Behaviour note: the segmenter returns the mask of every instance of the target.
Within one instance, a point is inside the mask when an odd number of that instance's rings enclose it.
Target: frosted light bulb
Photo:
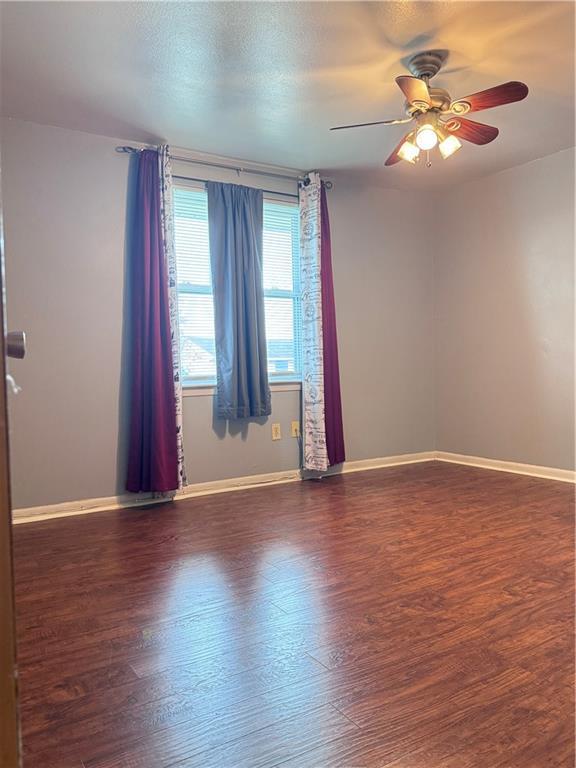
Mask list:
[[[405,141],[401,146],[398,152],[398,156],[404,160],[413,164],[415,163],[419,155],[420,149],[414,144],[410,141]]]
[[[462,147],[461,142],[453,135],[448,135],[444,140],[440,142],[439,146],[439,150],[444,160],[449,157]]]
[[[418,131],[416,135],[416,145],[422,150],[429,150],[435,147],[438,141],[438,139],[435,129],[429,124],[424,124]]]

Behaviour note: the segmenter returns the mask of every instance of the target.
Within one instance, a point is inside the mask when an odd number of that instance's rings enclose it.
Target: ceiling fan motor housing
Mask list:
[[[438,72],[446,61],[448,53],[448,51],[432,50],[415,54],[408,62],[407,66],[409,70],[415,77],[428,79],[434,77]]]

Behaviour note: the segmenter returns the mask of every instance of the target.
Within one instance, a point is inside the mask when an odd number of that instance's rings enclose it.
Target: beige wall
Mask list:
[[[10,361],[10,369],[23,391],[10,399],[11,457],[14,506],[21,507],[68,500],[114,495],[116,488],[122,313],[124,224],[126,199],[126,160],[113,152],[114,141],[93,135],[74,133],[17,121],[2,121],[2,185],[7,287],[8,327],[27,331],[28,351],[24,361]]]
[[[425,201],[416,195],[361,184],[358,177],[333,176],[335,185],[329,197],[333,261],[346,447],[349,460],[431,450],[434,446],[434,294],[433,253],[429,246],[428,233],[432,218],[425,213]],[[412,226],[409,212],[419,210],[418,227]]]
[[[10,363],[23,392],[11,399],[11,439],[14,501],[16,508],[113,495],[123,489],[126,422],[121,416],[122,311],[127,158],[114,152],[115,139],[13,120],[2,123],[3,190],[9,326],[28,332],[29,350],[26,360]],[[339,177],[329,198],[332,221],[334,274],[340,344],[344,421],[349,460],[431,449],[434,443],[433,406],[432,255],[426,248],[426,232],[406,230],[404,213],[415,205],[414,195],[356,186]],[[299,392],[281,392],[273,394],[273,415],[266,423],[251,422],[230,430],[213,420],[211,397],[189,397],[184,400],[185,441],[188,479],[195,482],[298,468],[298,443],[288,436],[290,421],[299,415]],[[270,440],[270,421],[280,421],[284,437],[276,443]]]
[[[444,451],[570,469],[574,466],[574,150],[567,150],[457,188],[442,197],[437,213],[441,242],[436,254],[437,335],[436,340],[437,448]]]

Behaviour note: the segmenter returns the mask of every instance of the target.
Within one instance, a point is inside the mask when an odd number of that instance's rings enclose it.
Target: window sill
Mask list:
[[[185,385],[182,390],[183,397],[213,397],[215,393],[216,387],[212,386],[200,385],[196,386],[192,385]],[[276,382],[270,383],[270,388],[271,392],[300,391],[302,386],[301,382],[295,381],[290,382]]]

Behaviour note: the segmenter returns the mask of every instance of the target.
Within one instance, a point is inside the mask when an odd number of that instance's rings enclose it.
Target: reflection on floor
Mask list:
[[[428,463],[199,498],[154,508],[94,514],[15,527],[18,623],[25,768],[272,768],[513,768],[574,767],[572,674],[573,666],[573,487],[568,484],[446,464]]]

